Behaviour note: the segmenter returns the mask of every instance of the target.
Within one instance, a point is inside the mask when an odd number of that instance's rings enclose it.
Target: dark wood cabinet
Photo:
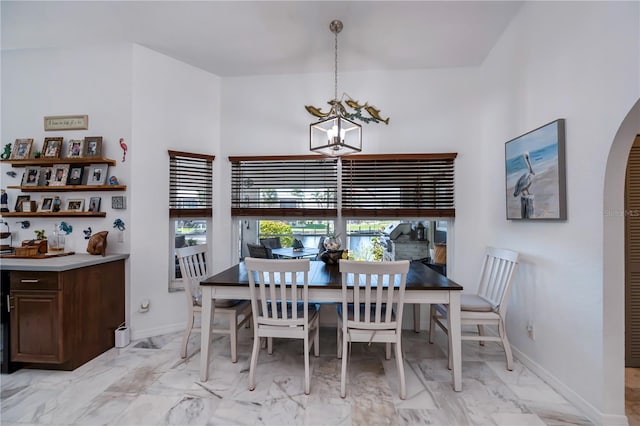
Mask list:
[[[72,370],[114,346],[114,330],[125,321],[125,275],[124,259],[110,262],[58,272],[30,271],[10,271],[10,297],[11,361],[24,363],[41,368]]]

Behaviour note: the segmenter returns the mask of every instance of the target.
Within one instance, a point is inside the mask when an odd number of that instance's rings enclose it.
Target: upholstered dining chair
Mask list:
[[[260,258],[273,259],[274,257],[270,247],[267,247],[261,244],[257,244],[247,243],[247,247],[249,251],[249,256],[255,258]]]
[[[485,341],[496,341],[501,343],[504,349],[506,360],[507,370],[511,371],[513,367],[512,353],[506,331],[506,317],[509,297],[518,260],[519,254],[511,250],[488,247],[484,256],[479,277],[479,286],[476,294],[461,294],[461,326],[468,325],[477,325],[478,334],[471,334],[463,332],[461,336],[461,340],[476,340],[483,346]],[[429,342],[433,343],[435,331],[435,325],[437,325],[448,334],[447,306],[438,304],[431,304]],[[484,329],[484,325],[497,326],[498,330],[498,336],[488,336]],[[448,361],[451,367],[451,356]]]
[[[310,268],[309,259],[293,259],[287,260],[259,259],[250,257],[245,259],[245,263],[248,274],[253,316],[254,336],[253,348],[249,374],[249,390],[255,390],[255,374],[259,353],[261,338],[267,338],[269,350],[271,354],[271,338],[280,338],[299,339],[303,340],[305,372],[304,385],[304,394],[310,394],[310,375],[309,354],[310,346],[314,347],[314,355],[319,357],[319,307],[308,301],[308,272]]]
[[[202,310],[202,302],[199,282],[208,277],[206,264],[207,244],[201,244],[175,249],[179,264],[184,286],[188,309],[187,326],[184,333],[181,354],[181,358],[186,358],[189,338],[191,333],[195,331],[202,331],[199,327],[194,326],[196,317]],[[215,318],[223,318],[229,326],[222,328],[214,324],[210,332],[216,334],[226,334],[230,335],[231,355],[232,363],[237,363],[237,330],[251,320],[251,303],[247,300],[235,300],[215,299]]]
[[[372,262],[340,260],[339,267],[342,277],[342,303],[337,306],[338,318],[338,358],[342,357],[341,380],[341,397],[346,397],[347,366],[351,342],[382,342],[387,344],[386,351],[387,360],[390,358],[390,344],[395,344],[395,355],[399,380],[399,398],[406,399],[406,386],[401,343],[402,333],[402,319],[406,278],[410,264],[407,260],[398,261]],[[348,288],[351,284],[354,288],[352,304],[348,302]]]

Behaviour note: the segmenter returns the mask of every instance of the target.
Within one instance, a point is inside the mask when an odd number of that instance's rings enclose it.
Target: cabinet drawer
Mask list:
[[[11,290],[57,290],[61,288],[61,284],[59,279],[59,274],[56,272],[42,272],[20,271],[11,271],[10,276],[10,286]]]

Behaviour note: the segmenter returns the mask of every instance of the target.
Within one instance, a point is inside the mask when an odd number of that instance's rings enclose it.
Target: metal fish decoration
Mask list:
[[[374,119],[384,123],[388,125],[389,121],[389,117],[385,118],[387,119],[382,119],[379,114],[380,110],[375,108],[372,106],[368,106],[364,108]]]
[[[305,105],[305,109],[312,115],[321,119],[325,118],[333,114],[339,114],[344,117],[353,120],[359,120],[368,123],[373,122],[377,123],[381,122],[387,124],[388,126],[390,118],[383,119],[380,115],[380,110],[371,105],[366,102],[363,104],[351,98],[346,94],[344,94],[340,100],[334,99],[327,102],[331,107],[327,113],[323,112],[322,109],[311,105]],[[351,108],[354,112],[350,112],[343,104],[343,100],[347,107]],[[367,116],[363,115],[363,109],[369,115]]]
[[[317,117],[322,118],[329,116],[329,113],[325,113],[320,110],[319,108],[312,106],[305,106],[305,109],[311,114]]]

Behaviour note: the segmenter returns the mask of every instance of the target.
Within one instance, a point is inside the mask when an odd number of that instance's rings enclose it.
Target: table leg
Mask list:
[[[413,304],[413,314],[414,328],[414,332],[418,333],[420,330],[420,304],[415,303],[417,304]]]
[[[207,381],[208,377],[208,371],[211,348],[211,325],[213,321],[215,306],[213,302],[215,291],[214,286],[201,286],[202,294],[201,330],[201,351],[200,380],[203,382]]]
[[[449,302],[447,315],[449,323],[449,331],[448,335],[450,340],[449,342],[453,365],[452,370],[454,386],[454,391],[462,391],[461,375],[462,371],[461,358],[461,329],[460,306],[460,291],[449,291]]]

